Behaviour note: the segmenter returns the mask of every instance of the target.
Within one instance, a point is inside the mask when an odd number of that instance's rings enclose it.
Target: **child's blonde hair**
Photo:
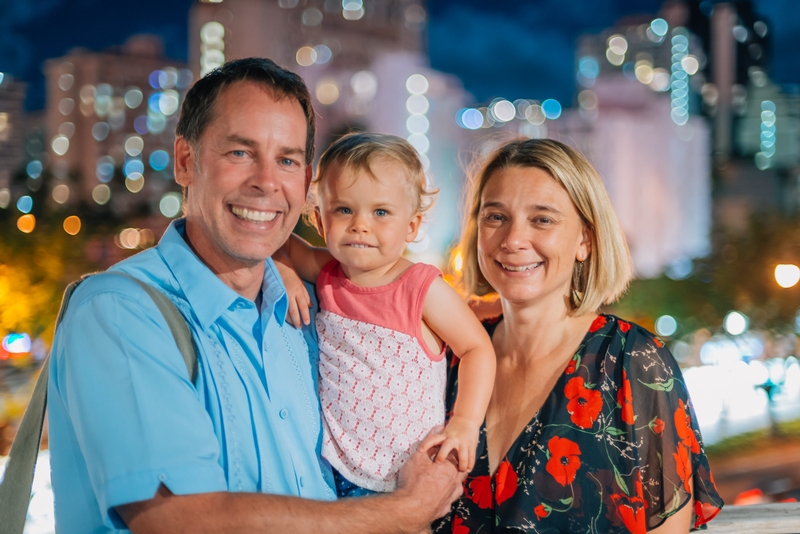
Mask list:
[[[318,199],[319,184],[324,181],[332,168],[337,167],[351,171],[365,171],[370,177],[375,178],[372,168],[373,164],[380,161],[391,160],[400,164],[404,169],[410,196],[413,204],[413,212],[425,213],[433,205],[433,198],[439,190],[430,186],[424,167],[415,148],[406,140],[396,136],[387,134],[359,132],[344,135],[332,144],[321,156],[315,177],[312,181],[309,196],[309,201],[306,205],[304,213],[305,221],[321,233],[314,213],[319,204]]]

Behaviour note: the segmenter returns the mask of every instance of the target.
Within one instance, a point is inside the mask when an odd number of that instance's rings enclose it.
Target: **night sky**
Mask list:
[[[573,65],[576,38],[583,33],[600,31],[627,14],[656,14],[663,0],[429,0],[428,44],[432,67],[458,76],[479,102],[499,95],[508,98],[555,98],[563,102],[571,102],[574,88]],[[187,33],[188,10],[193,0],[0,0],[0,72],[8,72],[29,83],[27,109],[34,110],[44,107],[43,60],[66,54],[70,48],[79,46],[98,51],[123,43],[128,36],[137,33],[155,33],[163,38],[167,57],[186,61],[188,40]],[[800,84],[800,0],[754,0],[755,9],[770,25],[773,39],[772,78],[781,84]]]

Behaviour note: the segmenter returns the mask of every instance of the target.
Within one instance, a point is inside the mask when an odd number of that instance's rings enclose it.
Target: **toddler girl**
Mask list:
[[[340,138],[321,157],[314,185],[317,201],[312,218],[325,239],[327,249],[313,248],[294,234],[281,251],[303,280],[315,282],[321,310],[316,318],[320,352],[319,386],[324,428],[322,454],[334,468],[340,497],[395,490],[398,471],[421,441],[423,450],[438,446],[437,461],[444,461],[452,451],[457,455],[459,471],[469,471],[473,467],[480,428],[494,386],[495,358],[491,342],[479,322],[434,266],[409,261],[402,257],[406,245],[415,239],[429,201],[424,170],[414,148],[406,140],[390,135],[359,133]],[[461,361],[458,399],[448,423],[440,433],[429,433],[445,421],[444,402],[446,375],[445,348],[448,344]],[[291,297],[308,324],[308,293],[289,290]]]

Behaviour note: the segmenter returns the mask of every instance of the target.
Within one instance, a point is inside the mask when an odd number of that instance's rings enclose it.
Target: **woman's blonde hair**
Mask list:
[[[490,178],[500,171],[515,167],[534,167],[544,170],[565,189],[591,234],[591,250],[581,269],[576,263],[573,279],[573,288],[584,293],[579,302],[571,299],[573,315],[596,312],[601,305],[613,302],[624,293],[632,277],[632,265],[626,241],[607,193],[600,177],[588,161],[577,151],[557,141],[546,139],[520,139],[505,143],[489,155],[473,176],[469,199],[469,210],[466,214],[460,249],[463,255],[463,269],[460,282],[463,293],[481,296],[495,292],[480,272],[477,255],[478,221],[483,191]]]
[[[405,172],[409,194],[412,200],[414,212],[425,213],[433,205],[433,198],[439,190],[431,187],[423,165],[415,148],[406,140],[393,135],[385,134],[360,132],[345,135],[333,143],[321,156],[315,177],[311,183],[308,202],[305,207],[304,216],[307,222],[321,233],[321,229],[317,227],[317,221],[314,212],[318,205],[318,196],[319,186],[326,178],[334,167],[349,171],[364,171],[370,176],[375,178],[372,168],[373,164],[380,161],[393,160],[400,164]]]

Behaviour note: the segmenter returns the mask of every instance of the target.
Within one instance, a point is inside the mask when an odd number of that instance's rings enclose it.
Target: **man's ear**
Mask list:
[[[405,239],[407,243],[413,242],[417,237],[422,222],[423,216],[420,212],[417,212],[412,218],[409,224],[407,235]]]
[[[187,187],[191,184],[194,173],[195,162],[194,147],[184,138],[179,136],[175,138],[174,147],[174,173],[176,182],[182,186]]]

